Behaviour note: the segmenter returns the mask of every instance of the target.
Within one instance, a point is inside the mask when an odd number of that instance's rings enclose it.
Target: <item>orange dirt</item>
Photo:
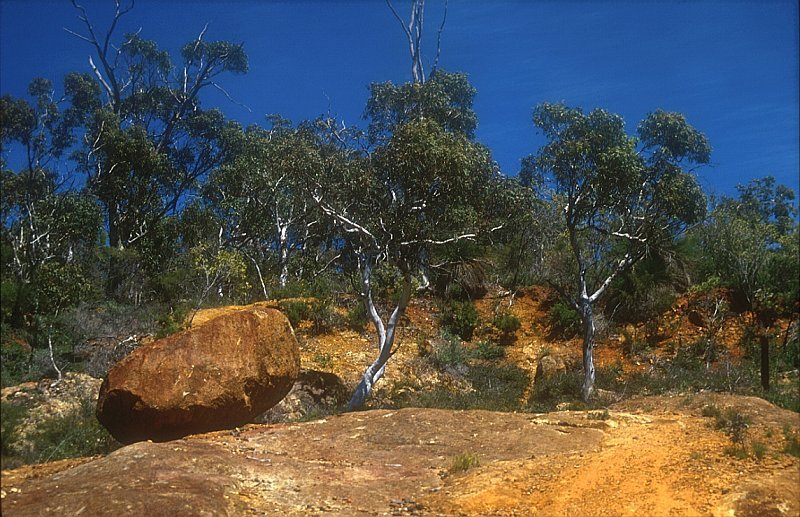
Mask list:
[[[160,444],[144,442],[125,447],[104,458],[3,472],[1,497],[4,515],[85,514],[192,515],[334,514],[338,515],[418,513],[424,515],[799,515],[798,486],[800,460],[783,452],[783,427],[800,433],[799,416],[754,398],[704,394],[687,397],[647,397],[616,406],[607,413],[567,411],[536,415],[474,411],[452,411],[425,409],[377,410],[346,414],[303,424],[252,425],[232,432],[218,432]],[[700,416],[701,408],[712,403],[722,408],[731,407],[752,419],[751,437],[769,436],[764,459],[737,459],[725,452],[730,442],[722,432],[713,430],[710,419]],[[456,458],[468,452],[481,463],[464,472],[450,472]]]

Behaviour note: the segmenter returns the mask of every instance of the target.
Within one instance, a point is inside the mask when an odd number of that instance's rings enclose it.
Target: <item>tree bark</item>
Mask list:
[[[769,391],[770,387],[769,380],[769,341],[768,336],[762,335],[760,338],[760,374],[762,387],[765,391]]]
[[[584,380],[582,386],[582,397],[585,402],[589,402],[594,392],[595,378],[595,369],[593,357],[595,326],[593,316],[592,305],[588,299],[582,298],[580,302],[580,313],[583,324],[583,358]]]
[[[362,407],[377,381],[381,379],[385,371],[386,364],[391,356],[398,322],[403,315],[411,295],[412,285],[410,273],[404,271],[403,292],[385,327],[373,303],[370,286],[371,274],[371,265],[363,258],[359,260],[362,273],[362,282],[364,289],[364,296],[367,312],[372,320],[378,335],[378,342],[379,354],[375,361],[366,369],[360,382],[347,405],[347,411],[357,410]]]

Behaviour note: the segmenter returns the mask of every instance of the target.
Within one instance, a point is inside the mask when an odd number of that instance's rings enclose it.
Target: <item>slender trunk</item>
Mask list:
[[[383,376],[387,362],[391,356],[396,334],[397,325],[405,310],[411,295],[412,282],[410,273],[404,273],[403,290],[400,300],[391,315],[385,327],[382,320],[378,314],[373,302],[370,288],[371,266],[365,259],[359,259],[362,272],[362,282],[364,289],[364,295],[367,312],[372,320],[378,334],[378,342],[379,354],[375,361],[366,369],[360,382],[347,405],[347,411],[357,410],[362,407],[377,381]]]
[[[119,227],[117,220],[117,211],[113,202],[108,204],[108,230],[109,246],[111,253],[109,258],[108,271],[106,282],[106,293],[109,298],[117,299],[122,283],[123,273],[122,275],[123,263],[122,257],[118,256],[118,252],[123,248]]]
[[[760,374],[762,387],[765,391],[769,391],[770,387],[769,378],[769,340],[767,334],[763,334],[760,337]]]
[[[583,357],[584,379],[582,387],[582,397],[585,402],[589,401],[593,395],[595,382],[595,369],[593,357],[595,326],[593,316],[592,306],[588,299],[582,298],[580,301],[580,312],[583,324]]]
[[[268,293],[262,273],[259,265],[255,258],[250,255],[245,253],[245,256],[250,259],[254,266],[256,270],[262,290],[263,295],[265,300],[269,299]]]
[[[280,266],[279,284],[281,288],[285,288],[288,281],[288,242],[287,244],[288,227],[284,226],[279,229],[279,244]]]
[[[48,328],[48,344],[50,360],[52,365],[56,372],[58,377],[56,381],[51,384],[51,388],[61,382],[63,377],[62,370],[58,367],[56,362],[55,357],[52,339],[52,324],[50,324]],[[58,313],[56,310],[56,317]]]

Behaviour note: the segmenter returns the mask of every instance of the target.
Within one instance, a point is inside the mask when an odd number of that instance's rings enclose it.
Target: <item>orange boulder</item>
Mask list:
[[[178,333],[137,349],[110,370],[101,387],[97,405],[97,418],[122,444],[145,440],[166,441],[192,434],[232,428],[246,424],[278,403],[288,393],[299,376],[300,356],[297,342],[290,324],[283,314],[274,309],[254,308],[220,316],[201,325]]]

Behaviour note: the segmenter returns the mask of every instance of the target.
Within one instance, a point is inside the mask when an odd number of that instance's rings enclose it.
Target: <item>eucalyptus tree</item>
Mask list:
[[[598,108],[585,115],[581,109],[546,103],[538,106],[533,113],[533,121],[548,140],[536,155],[524,160],[525,174],[540,177],[551,190],[552,199],[562,207],[560,226],[564,232],[572,259],[565,276],[553,280],[553,284],[580,315],[583,328],[583,398],[589,401],[594,390],[595,372],[593,357],[595,330],[593,307],[618,275],[704,217],[706,200],[690,167],[709,162],[711,148],[705,136],[687,123],[683,115],[659,110],[648,115],[638,126],[638,139],[625,134],[623,118]]]
[[[116,0],[113,18],[107,29],[100,31],[94,26],[85,8],[72,0],[83,26],[83,32],[67,31],[89,44],[92,51],[88,61],[96,83],[90,87],[101,105],[86,123],[83,148],[77,156],[80,166],[87,176],[87,187],[98,199],[105,214],[109,244],[114,249],[123,250],[150,236],[167,217],[177,212],[187,193],[195,189],[198,181],[225,161],[229,137],[237,128],[216,109],[204,110],[200,104],[201,92],[208,88],[223,89],[218,83],[219,76],[226,73],[238,74],[247,72],[248,62],[243,46],[225,41],[209,42],[204,40],[206,29],[181,49],[181,65],[175,66],[167,52],[159,49],[156,43],[142,38],[139,32],[125,34],[115,45],[116,32],[121,20],[133,7],[133,2],[126,6]],[[108,289],[113,292],[121,280],[112,260]]]
[[[267,130],[254,126],[244,132],[236,157],[212,173],[204,191],[225,226],[224,234],[228,243],[252,255],[266,297],[268,292],[256,257],[274,258],[279,287],[286,287],[290,274],[290,260],[295,252],[314,252],[315,245],[326,238],[315,204],[305,194],[303,179],[307,169],[319,168],[321,158],[315,130],[307,125],[293,128],[289,121],[273,117],[271,129]],[[302,266],[294,273],[302,277]]]
[[[387,363],[395,349],[399,323],[414,292],[414,282],[426,266],[426,259],[434,248],[467,239],[473,239],[485,228],[481,212],[488,196],[487,191],[497,180],[496,168],[487,149],[474,142],[464,131],[454,130],[448,126],[448,110],[438,111],[436,106],[419,105],[416,100],[443,95],[443,101],[456,110],[458,102],[456,94],[440,87],[447,81],[434,79],[438,73],[426,84],[412,83],[392,88],[395,94],[408,101],[384,105],[385,98],[377,100],[374,86],[367,113],[387,113],[383,120],[398,121],[382,125],[379,143],[367,153],[354,151],[352,146],[336,160],[321,162],[318,175],[307,182],[311,196],[324,215],[337,226],[347,251],[354,257],[360,277],[359,293],[378,336],[378,356],[367,368],[348,405],[351,410],[361,407],[375,385],[384,374]],[[391,270],[396,280],[393,307],[389,314],[381,314],[375,290],[373,272],[379,267]],[[397,106],[414,106],[399,114]]]
[[[3,289],[14,293],[10,306],[13,321],[19,326],[25,299],[35,306],[27,309],[39,312],[74,301],[79,294],[75,289],[86,283],[83,277],[81,259],[87,258],[94,250],[100,226],[100,215],[93,198],[74,191],[57,170],[62,166],[66,154],[75,141],[77,130],[93,107],[91,96],[83,96],[87,85],[91,85],[91,78],[77,74],[68,74],[64,81],[64,95],[58,99],[49,80],[38,78],[31,81],[28,90],[30,100],[3,96],[0,100],[0,142],[17,170],[2,162],[2,189],[0,207],[3,246],[9,252],[3,265],[3,281],[12,280],[15,289]]]
[[[738,198],[723,197],[714,206],[707,221],[699,230],[701,244],[710,274],[717,275],[724,283],[738,291],[744,297],[750,309],[764,301],[757,298],[781,296],[783,305],[791,307],[798,298],[798,282],[797,277],[798,251],[796,209],[793,205],[795,194],[791,189],[783,185],[776,185],[774,178],[769,176],[737,186]]]

